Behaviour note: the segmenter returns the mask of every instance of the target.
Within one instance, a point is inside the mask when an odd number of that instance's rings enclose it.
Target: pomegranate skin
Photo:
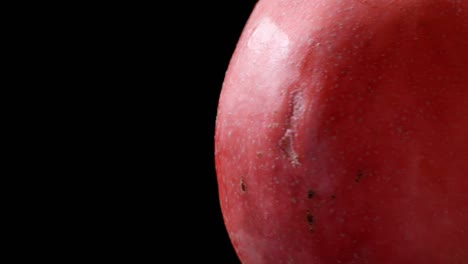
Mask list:
[[[260,0],[253,11],[240,38],[226,74],[219,102],[215,135],[215,159],[220,201],[226,227],[235,250],[243,264],[305,263],[322,264],[340,263],[371,264],[461,264],[468,263],[468,144],[468,0],[313,0]]]

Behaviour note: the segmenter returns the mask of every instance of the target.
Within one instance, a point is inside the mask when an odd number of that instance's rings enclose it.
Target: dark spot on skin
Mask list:
[[[310,200],[311,199],[314,197],[315,193],[314,191],[310,190],[309,190],[307,194],[307,196]]]
[[[246,186],[243,179],[241,178],[240,184],[241,188],[241,190],[243,193],[246,192]]]
[[[306,216],[307,222],[309,226],[309,230],[312,231],[313,231],[313,228],[314,218],[310,211],[308,210],[307,209]]]
[[[361,170],[359,170],[356,176],[355,181],[357,183],[359,183],[363,177],[364,176],[364,172]]]
[[[259,158],[261,158],[263,155],[263,153],[261,152],[256,152],[256,156]]]
[[[336,199],[336,196],[335,195],[331,195],[331,199]]]

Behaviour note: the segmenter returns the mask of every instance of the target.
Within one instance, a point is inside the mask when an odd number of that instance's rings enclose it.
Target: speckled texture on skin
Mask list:
[[[227,71],[219,103],[215,141],[216,166],[222,210],[229,235],[242,262],[246,264],[304,263],[323,264],[335,263],[376,264],[413,263],[436,264],[465,263],[468,259],[468,109],[468,0],[260,0],[247,23]]]

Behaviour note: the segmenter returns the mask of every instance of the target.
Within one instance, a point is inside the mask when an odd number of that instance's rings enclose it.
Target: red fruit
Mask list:
[[[372,264],[429,264],[468,263],[468,0],[260,0],[247,23],[227,71],[219,103],[215,141],[216,163],[220,200],[226,226],[235,249],[244,264],[276,263],[321,264],[341,263]]]

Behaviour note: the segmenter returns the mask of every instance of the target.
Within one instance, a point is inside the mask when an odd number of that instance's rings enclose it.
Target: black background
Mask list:
[[[39,193],[28,200],[38,203],[38,213],[33,212],[25,218],[28,222],[18,229],[30,228],[44,232],[31,241],[21,236],[17,236],[45,254],[60,257],[60,253],[77,250],[67,257],[87,257],[87,253],[101,255],[104,260],[113,257],[122,261],[126,255],[134,263],[139,258],[154,258],[157,263],[199,263],[239,264],[222,219],[219,201],[214,160],[214,137],[216,110],[224,76],[241,32],[257,0],[217,0],[212,1],[171,1],[176,5],[167,7],[164,1],[153,6],[131,6],[127,3],[73,6],[66,10],[45,6],[47,13],[30,6],[33,19],[27,20],[25,28],[37,34],[30,34],[24,30],[15,30],[31,39],[20,41],[29,45],[17,54],[31,52],[39,54],[39,60],[31,56],[32,63],[23,63],[39,73],[25,74],[21,78],[35,82],[29,87],[57,85],[58,89],[35,89],[31,92],[18,89],[24,102],[25,94],[38,103],[25,112],[36,113],[38,121],[25,129],[29,134],[23,137],[45,145],[33,148],[35,152],[24,151],[35,160],[39,157],[48,160],[43,165],[45,177],[32,177],[48,188],[36,188],[35,182],[29,183]],[[45,194],[59,205],[50,208],[58,217],[45,215],[45,205],[54,204],[37,199]],[[41,169],[27,162],[19,167],[34,169],[34,176]],[[46,106],[56,115],[38,110]],[[44,124],[46,117],[50,118],[51,128]],[[59,177],[49,179],[51,172],[57,173]],[[50,68],[44,67],[44,61],[54,66]],[[29,180],[18,177],[22,185]],[[46,155],[44,149],[53,153],[50,158]],[[56,141],[57,148],[50,147],[52,141]],[[162,258],[164,254],[169,254],[169,260]],[[56,230],[57,236],[51,235],[51,230]],[[26,7],[18,8],[22,14]],[[48,222],[46,227],[42,226],[42,221]],[[51,240],[54,244],[47,244],[45,240]],[[69,216],[63,210],[70,210]]]
[[[50,209],[60,217],[43,217],[51,228],[41,227],[45,203],[37,202],[40,213],[25,218],[39,224],[31,228],[45,232],[32,241],[33,248],[44,246],[44,237],[55,242],[41,253],[59,256],[56,249],[77,250],[68,257],[87,257],[87,253],[101,255],[104,260],[113,257],[121,261],[127,256],[133,263],[139,258],[154,258],[157,263],[199,263],[239,264],[223,222],[219,201],[214,160],[214,137],[216,110],[224,76],[239,37],[257,0],[216,0],[212,1],[172,1],[175,6],[166,6],[164,1],[153,6],[131,6],[127,3],[75,6],[56,12],[56,7],[44,6],[48,13],[31,6],[31,13],[38,14],[24,26],[37,34],[24,34],[25,30],[16,30],[30,38],[23,42],[29,45],[18,53],[34,52],[45,58],[33,59],[33,70],[41,68],[45,84],[56,83],[58,90],[32,89],[48,100],[37,100],[34,93],[26,93],[40,105],[29,112],[34,112],[51,102],[50,112],[59,113],[58,117],[50,120],[58,129],[44,129],[51,141],[38,136],[42,127],[33,125],[28,130],[45,146],[36,148],[33,159],[44,155],[41,150],[48,149],[60,158],[45,158],[61,177],[47,181],[42,177],[34,177],[50,188],[61,183],[60,195],[50,194],[51,199],[64,204]],[[32,79],[35,87],[43,81],[26,74],[21,79]],[[38,113],[38,123],[43,127],[46,114]],[[52,150],[48,143],[57,140],[57,148]],[[55,229],[59,235],[51,239],[50,229]],[[51,70],[43,67],[42,61],[52,64]],[[48,192],[37,187],[40,196]],[[170,257],[168,261],[160,256],[166,254]],[[75,202],[64,199],[68,194]],[[70,210],[70,216],[63,213],[65,209]],[[49,54],[54,54],[57,59],[51,60]],[[69,240],[80,245],[70,246]],[[48,23],[39,22],[49,17]],[[69,119],[69,127],[63,125]],[[75,179],[68,174],[77,174]],[[25,6],[18,9],[23,13]]]

